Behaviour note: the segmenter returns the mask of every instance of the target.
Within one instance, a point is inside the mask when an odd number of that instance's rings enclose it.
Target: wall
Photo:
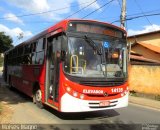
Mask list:
[[[142,42],[150,44],[157,46],[159,46],[160,48],[160,33],[155,33],[153,34],[152,34],[141,36],[134,38],[135,37],[128,38],[128,42],[130,43],[134,43],[136,39],[138,43],[139,42]]]
[[[129,82],[130,90],[133,90],[140,93],[151,94],[160,95],[160,66],[152,66],[136,65],[130,65],[129,68]]]

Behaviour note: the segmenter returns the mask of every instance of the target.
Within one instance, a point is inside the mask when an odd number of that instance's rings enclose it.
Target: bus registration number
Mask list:
[[[110,102],[108,101],[103,101],[99,103],[99,106],[109,106],[110,104]]]
[[[112,93],[116,93],[123,92],[123,88],[112,88],[111,91]]]

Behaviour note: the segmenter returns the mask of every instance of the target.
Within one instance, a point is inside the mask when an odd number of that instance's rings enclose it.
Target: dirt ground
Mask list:
[[[0,102],[2,107],[2,110],[0,114],[0,124],[2,124],[9,123],[11,119],[13,112],[10,106],[5,102]]]
[[[7,87],[6,89],[6,87],[2,81],[2,79],[0,79],[0,103],[1,107],[0,118],[0,124],[5,123],[9,123],[11,119],[13,112],[11,100],[10,96],[12,95],[11,91],[10,93]]]
[[[3,101],[4,97],[4,96],[6,92],[5,88],[0,87],[0,103],[1,107],[0,118],[0,124],[5,123],[9,123],[11,119],[13,112],[11,106],[5,101]]]

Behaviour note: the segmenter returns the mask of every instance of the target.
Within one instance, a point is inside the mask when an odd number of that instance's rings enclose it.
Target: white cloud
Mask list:
[[[25,10],[32,11],[32,12],[41,11],[45,11],[49,9],[49,6],[46,0],[39,0],[41,1],[37,0],[28,0],[30,1],[22,0],[8,0],[8,2],[10,2],[12,4],[16,5],[16,6]]]
[[[96,9],[100,7],[100,5],[96,2],[98,1],[95,2],[93,1],[95,0],[84,0],[86,1],[82,0],[78,0],[78,4],[80,5],[80,8],[82,8],[88,5],[93,2],[95,3],[92,4],[88,7],[86,8],[89,9]],[[84,4],[85,3],[87,4]]]
[[[21,34],[23,34],[24,39],[27,39],[25,38],[29,37],[33,35],[32,32],[28,31],[24,31],[20,28],[19,27],[13,28],[9,28],[6,26],[2,24],[0,24],[0,32],[5,32],[5,33],[13,38],[13,40],[17,40],[17,37]]]
[[[62,19],[64,15],[70,13],[71,11],[71,5],[73,2],[77,2],[79,4],[79,8],[81,8],[94,1],[95,0],[39,0],[41,1],[37,0],[8,0],[6,1],[13,5],[14,5],[19,8],[23,9],[23,10],[28,12],[29,13],[35,13],[46,12],[46,11],[58,9],[66,7],[65,9],[51,12],[42,14],[39,15],[42,16],[44,18],[51,20],[58,20]],[[96,9],[100,7],[100,6],[96,1],[95,3],[88,7],[87,9]],[[87,4],[82,4],[82,3],[86,3]],[[81,4],[83,5],[80,5]]]
[[[68,7],[68,8],[61,10],[55,12],[55,11],[47,13],[41,14],[39,15],[41,16],[48,19],[56,20],[60,20],[61,18],[61,16],[59,15],[69,13],[71,10],[70,6],[72,5],[70,4],[76,0],[59,0],[55,1],[51,0],[28,0],[30,1],[26,0],[9,0],[6,2],[8,2],[13,5],[14,5],[19,8],[23,9],[23,10],[28,12],[31,13],[39,13],[48,11],[57,9],[61,8]]]
[[[17,23],[24,24],[22,20],[15,16],[17,15],[10,13],[6,14],[5,13],[4,17],[6,20],[11,21]]]
[[[160,25],[153,24],[152,26],[150,25],[144,26],[142,30],[134,30],[130,29],[128,30],[128,34],[129,36],[134,35],[141,34],[154,31],[159,30],[160,30]]]

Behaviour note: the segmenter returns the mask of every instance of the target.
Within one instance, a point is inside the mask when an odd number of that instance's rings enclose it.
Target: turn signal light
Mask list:
[[[68,84],[64,84],[64,88],[65,87],[67,92],[71,95],[78,98],[83,99],[84,99],[85,95],[77,92],[73,90],[72,89]]]
[[[81,94],[80,97],[82,100],[84,98],[84,94]]]

